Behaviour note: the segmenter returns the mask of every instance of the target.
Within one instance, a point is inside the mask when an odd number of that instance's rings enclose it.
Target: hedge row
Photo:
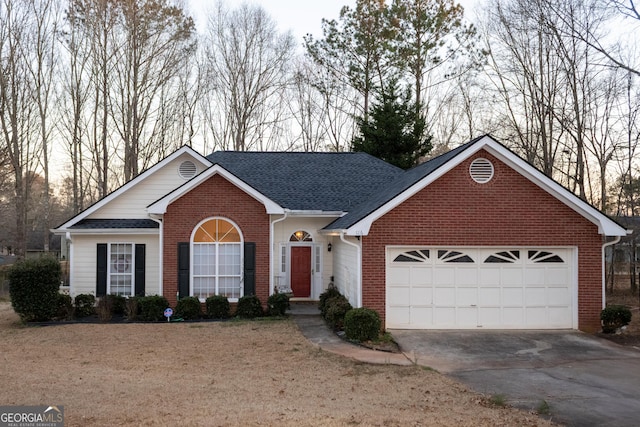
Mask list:
[[[10,296],[13,308],[23,321],[43,321],[82,318],[95,315],[102,321],[109,321],[115,316],[123,316],[130,320],[155,321],[165,320],[164,313],[169,304],[164,296],[126,297],[113,295],[97,298],[90,294],[81,294],[72,299],[69,295],[59,294],[59,288],[61,277],[60,263],[53,257],[19,261],[9,270]],[[231,317],[230,303],[225,296],[211,296],[205,300],[205,312],[197,297],[188,297],[180,299],[176,305],[173,317],[188,320],[204,318],[222,319]],[[254,318],[266,315],[283,316],[289,307],[289,295],[276,293],[270,296],[267,301],[267,311],[263,310],[262,305],[257,296],[247,296],[240,298],[237,304],[235,315],[242,318]]]

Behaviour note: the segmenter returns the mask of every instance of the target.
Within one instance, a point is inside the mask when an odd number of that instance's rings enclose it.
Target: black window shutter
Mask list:
[[[107,257],[107,243],[98,243],[97,246],[97,258],[96,265],[97,269],[96,296],[98,297],[106,295],[107,289],[107,270],[108,266]]]
[[[256,248],[256,244],[252,242],[244,242],[244,295],[247,296],[251,295],[255,295],[255,289],[256,285],[255,280],[255,268]]]
[[[146,244],[136,244],[135,247],[135,296],[145,296],[145,266]]]
[[[179,242],[178,245],[178,288],[179,298],[181,298],[189,296],[189,270],[190,258],[189,256],[190,246],[189,242]]]

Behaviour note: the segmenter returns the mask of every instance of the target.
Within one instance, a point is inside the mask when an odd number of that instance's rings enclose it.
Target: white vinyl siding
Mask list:
[[[358,296],[358,288],[357,290],[359,269],[357,249],[339,240],[334,241],[332,248],[334,263],[334,284],[339,290],[349,301],[354,307],[357,306]],[[348,241],[359,244],[358,239],[347,237]]]
[[[72,237],[72,251],[73,255],[70,266],[70,291],[73,296],[80,294],[96,294],[97,264],[97,243],[125,242],[146,245],[145,266],[145,295],[157,295],[161,294],[160,284],[158,235],[126,235],[110,234],[108,235],[77,235]]]
[[[185,183],[184,179],[179,176],[179,170],[180,164],[187,160],[194,160],[190,155],[184,154],[163,167],[108,203],[108,204],[90,215],[89,218],[96,219],[109,219],[124,218],[128,219],[137,218],[148,218],[146,207],[175,189]],[[202,167],[199,162],[194,161],[199,173]]]

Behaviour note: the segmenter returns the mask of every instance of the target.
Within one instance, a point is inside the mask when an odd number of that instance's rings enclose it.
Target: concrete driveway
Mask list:
[[[466,384],[476,391],[489,395],[502,395],[508,404],[525,409],[537,411],[548,405],[548,413],[553,421],[572,426],[640,426],[640,350],[622,347],[608,341],[576,331],[432,331],[390,330],[393,336],[407,356],[420,365],[427,366],[453,377]]]

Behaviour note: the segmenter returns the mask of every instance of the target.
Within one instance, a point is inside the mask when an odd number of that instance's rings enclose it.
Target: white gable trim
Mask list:
[[[152,214],[163,215],[166,211],[169,205],[210,178],[217,174],[221,176],[264,205],[266,210],[267,214],[283,214],[284,210],[281,206],[241,180],[218,164],[215,164],[183,185],[147,207],[147,213]]]
[[[90,215],[107,204],[120,195],[124,193],[145,180],[166,165],[185,153],[190,155],[194,160],[198,162],[206,168],[211,167],[211,162],[188,146],[184,146],[163,159],[159,162],[106,196],[60,226],[56,229],[51,231],[58,232],[65,232],[72,226]],[[71,230],[75,233],[78,230]]]
[[[600,234],[608,236],[627,236],[627,231],[622,227],[590,205],[571,193],[559,184],[542,173],[508,149],[489,136],[485,136],[477,141],[421,180],[347,229],[345,234],[354,236],[367,235],[373,222],[381,217],[472,156],[480,150],[484,149],[506,164],[512,167],[526,178],[597,226]]]

